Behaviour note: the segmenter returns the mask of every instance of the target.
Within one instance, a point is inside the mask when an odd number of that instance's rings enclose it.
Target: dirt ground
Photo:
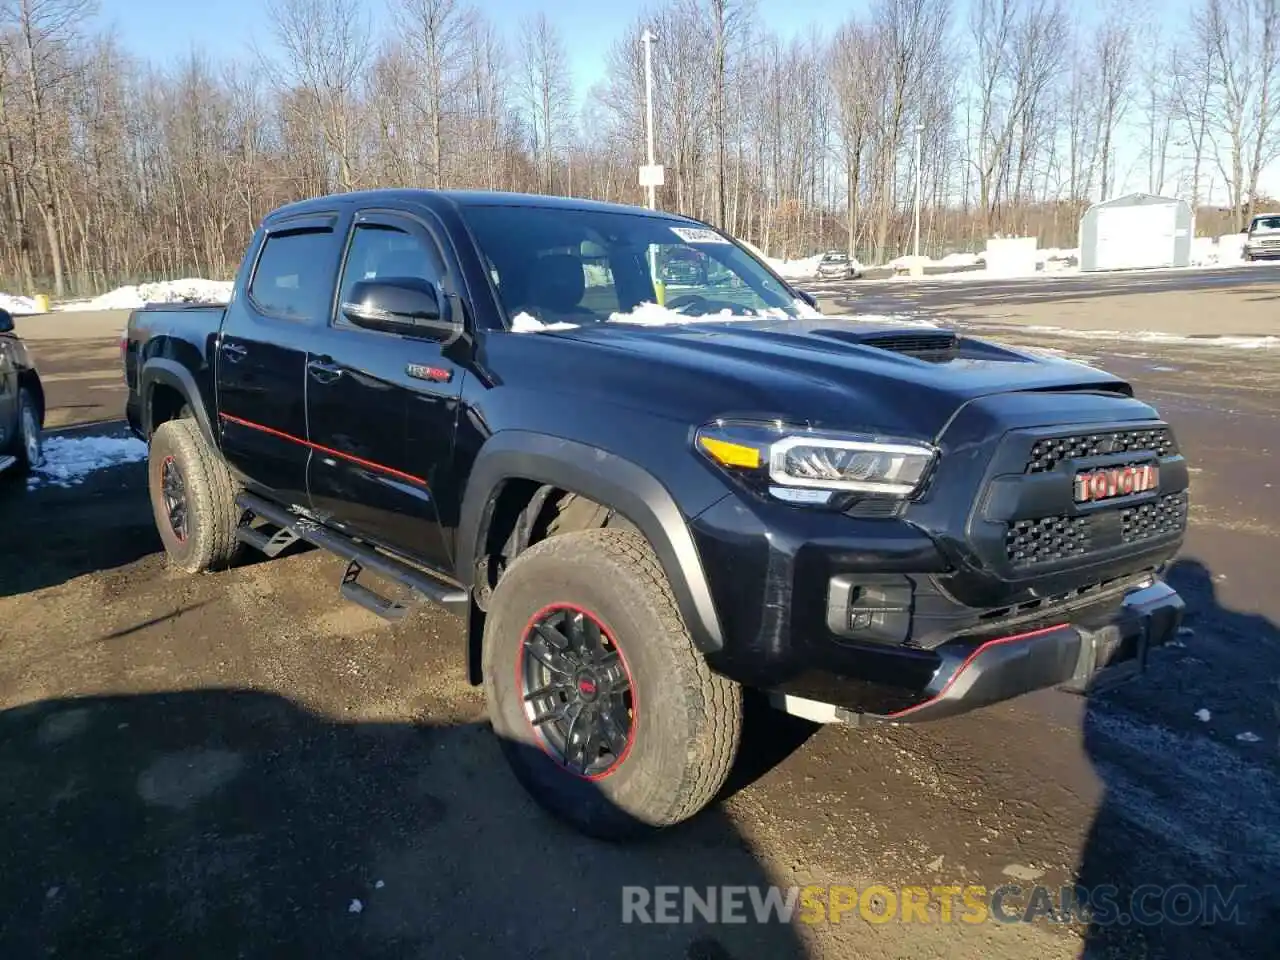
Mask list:
[[[1053,691],[922,727],[820,728],[754,709],[746,753],[722,804],[646,846],[612,847],[580,838],[540,813],[510,777],[485,722],[482,698],[463,678],[459,622],[429,607],[392,626],[339,599],[340,561],[311,550],[190,579],[167,571],[152,524],[141,463],[100,470],[82,487],[7,488],[0,502],[0,896],[0,956],[381,956],[721,958],[788,957],[878,958],[1263,957],[1272,950],[1280,853],[1280,604],[1270,563],[1278,543],[1274,453],[1280,446],[1280,351],[1103,343],[1006,330],[1001,335],[1084,357],[1127,375],[1173,422],[1194,469],[1192,532],[1173,579],[1189,600],[1192,633],[1158,656],[1145,680],[1088,702]],[[1074,881],[1129,890],[1144,883],[1241,888],[1238,923],[1126,925],[1088,932],[1052,923],[868,923],[852,911],[839,924],[622,924],[623,885],[1058,885]],[[20,321],[49,387],[52,425],[120,434],[119,314],[39,317]],[[1091,319],[1115,330],[1127,308],[1121,295],[1093,298]],[[1208,317],[1230,312],[1218,289],[1177,293]],[[965,324],[962,308],[928,307]]]

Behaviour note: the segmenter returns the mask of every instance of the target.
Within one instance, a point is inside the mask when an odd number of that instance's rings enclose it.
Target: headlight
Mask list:
[[[933,447],[923,443],[891,438],[812,430],[780,424],[716,421],[697,430],[695,441],[699,451],[723,469],[763,493],[791,503],[826,504],[841,494],[905,498],[919,491],[937,454]]]

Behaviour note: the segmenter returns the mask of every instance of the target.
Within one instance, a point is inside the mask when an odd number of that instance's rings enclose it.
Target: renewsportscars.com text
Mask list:
[[[1089,923],[1100,926],[1127,925],[1242,923],[1238,901],[1241,887],[1224,890],[1216,886],[1168,885],[1141,885],[1126,894],[1114,885],[1047,887],[1010,884],[993,887],[974,885],[893,886],[874,884],[862,887],[844,885],[791,887],[759,886],[682,887],[678,886],[622,887],[622,923],[672,924],[689,923],[839,923],[859,919],[871,923],[1055,923]]]

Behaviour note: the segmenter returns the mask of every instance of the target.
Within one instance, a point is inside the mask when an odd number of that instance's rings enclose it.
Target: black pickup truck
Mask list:
[[[1121,380],[1093,368],[969,338],[946,329],[826,316],[734,240],[698,221],[634,208],[540,196],[398,190],[319,197],[272,212],[252,239],[227,307],[144,308],[132,314],[123,346],[131,427],[150,442],[149,484],[157,525],[173,566],[192,573],[226,566],[245,544],[273,556],[300,538],[348,560],[341,592],[390,619],[404,615],[404,598],[426,597],[463,617],[467,675],[485,687],[491,722],[520,781],[552,811],[593,835],[627,836],[687,819],[717,796],[740,743],[743,688],[761,689],[781,708],[823,722],[927,721],[1053,685],[1081,691],[1139,670],[1178,627],[1183,603],[1159,576],[1186,532],[1188,470],[1170,427]],[[677,259],[698,267],[668,278],[657,266]]]

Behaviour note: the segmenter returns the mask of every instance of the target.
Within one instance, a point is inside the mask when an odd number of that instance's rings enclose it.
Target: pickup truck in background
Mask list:
[[[1170,427],[1124,381],[1099,370],[933,328],[826,316],[737,242],[700,222],[660,212],[553,197],[397,190],[327,196],[287,206],[265,218],[248,248],[227,307],[142,308],[131,316],[123,345],[130,425],[150,442],[149,485],[157,525],[173,567],[193,573],[225,567],[245,545],[273,556],[300,538],[348,560],[342,594],[390,619],[405,614],[404,596],[433,600],[463,618],[469,680],[484,685],[491,723],[518,778],[541,804],[587,833],[611,838],[640,834],[689,818],[718,795],[739,748],[744,688],[761,689],[782,709],[823,722],[928,721],[1054,685],[1082,692],[1134,672],[1177,630],[1183,603],[1160,575],[1183,541],[1189,472]],[[654,263],[692,266],[655,283]]]
[[[1246,235],[1243,248],[1243,259],[1248,262],[1259,260],[1280,258],[1280,213],[1265,213],[1254,216],[1245,231]]]

